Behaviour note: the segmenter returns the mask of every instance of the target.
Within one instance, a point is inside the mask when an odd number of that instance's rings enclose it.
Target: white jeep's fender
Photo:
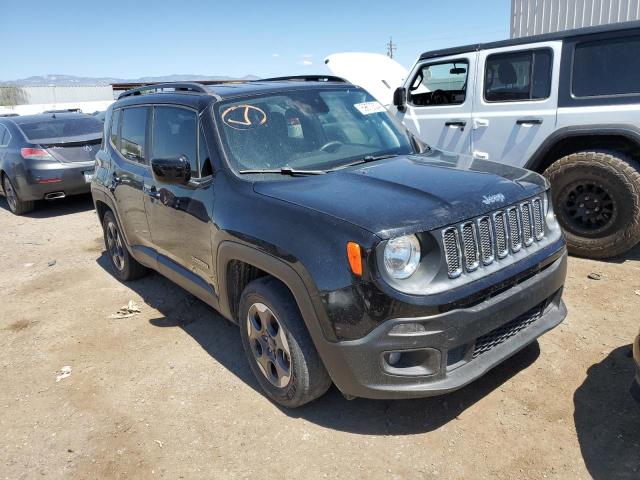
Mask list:
[[[408,70],[393,59],[381,54],[371,53],[350,52],[331,54],[325,59],[325,63],[331,73],[365,89],[384,106],[389,109],[393,102],[393,94],[396,88],[402,86],[408,74]]]

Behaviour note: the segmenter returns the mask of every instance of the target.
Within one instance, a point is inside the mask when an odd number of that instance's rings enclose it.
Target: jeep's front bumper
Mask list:
[[[539,336],[558,325],[566,317],[566,309],[561,297],[567,266],[567,254],[563,247],[562,254],[541,272],[486,300],[474,305],[431,316],[391,319],[382,323],[362,339],[324,343],[319,349],[332,380],[343,393],[358,397],[385,399],[420,397],[442,394],[458,389],[480,377],[495,366],[536,340]],[[389,351],[400,356],[400,362],[394,366],[390,364]]]

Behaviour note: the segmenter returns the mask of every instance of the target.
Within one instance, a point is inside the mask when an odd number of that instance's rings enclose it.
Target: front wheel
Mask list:
[[[252,371],[263,390],[272,400],[283,406],[291,408],[298,407],[319,397],[325,393],[331,384],[329,376],[306,329],[295,300],[285,285],[271,277],[264,277],[251,282],[243,291],[240,302],[239,315],[242,343]]]
[[[640,241],[640,168],[636,162],[618,153],[602,151],[576,153],[563,157],[551,165],[544,173],[551,183],[553,201],[558,220],[564,231],[570,253],[580,256],[592,258],[604,258],[616,256],[626,252]]]

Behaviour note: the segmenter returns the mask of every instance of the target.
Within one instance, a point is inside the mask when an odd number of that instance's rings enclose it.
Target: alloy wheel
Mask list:
[[[3,186],[8,204],[12,212],[15,212],[17,208],[17,197],[12,185],[8,178],[5,177]]]
[[[285,332],[272,310],[262,303],[253,303],[248,311],[246,325],[251,350],[262,374],[276,387],[283,388],[288,384],[291,378],[291,355]]]
[[[590,182],[576,182],[567,186],[561,193],[559,197],[562,212],[568,227],[578,233],[586,236],[597,235],[612,226],[617,217],[617,207],[615,199],[602,185]]]
[[[123,270],[125,261],[123,244],[117,226],[112,222],[107,223],[107,247],[113,263],[116,268],[120,271]]]

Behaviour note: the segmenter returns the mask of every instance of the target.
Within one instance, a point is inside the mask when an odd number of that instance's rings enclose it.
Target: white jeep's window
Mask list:
[[[498,102],[521,101],[541,100],[549,97],[551,86],[552,54],[550,49],[533,50],[503,53],[488,56],[486,61],[484,83],[484,97],[487,102]]]
[[[311,89],[286,91],[271,95],[253,96],[216,105],[216,114],[223,145],[232,168],[238,171],[244,170],[289,168],[298,169],[331,169],[367,156],[413,153],[413,146],[405,129],[397,125],[382,106],[370,94],[360,89]]]
[[[466,91],[468,72],[468,62],[463,59],[443,63],[429,64],[422,66],[417,74],[414,78],[409,90],[409,96],[408,101],[414,105],[419,106],[452,105],[465,103]]]

